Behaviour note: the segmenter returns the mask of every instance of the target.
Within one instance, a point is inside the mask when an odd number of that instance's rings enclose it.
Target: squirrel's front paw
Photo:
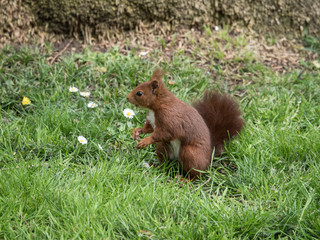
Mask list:
[[[152,140],[151,137],[148,137],[143,139],[138,143],[137,148],[139,149],[144,148],[149,145],[152,144]]]
[[[139,139],[139,135],[142,134],[142,128],[136,128],[138,129],[134,129],[132,135],[132,136],[134,140],[138,140]]]

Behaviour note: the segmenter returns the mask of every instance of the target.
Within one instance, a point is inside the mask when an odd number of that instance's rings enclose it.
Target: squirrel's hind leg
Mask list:
[[[187,145],[182,147],[181,146],[179,160],[182,166],[184,171],[189,175],[190,179],[194,179],[198,178],[201,174],[202,173],[196,170],[204,171],[209,167],[210,163],[210,150],[203,149],[198,146]]]

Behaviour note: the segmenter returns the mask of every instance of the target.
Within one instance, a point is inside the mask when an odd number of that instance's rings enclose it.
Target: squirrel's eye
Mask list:
[[[138,96],[142,96],[142,92],[140,91],[139,91],[135,94]]]

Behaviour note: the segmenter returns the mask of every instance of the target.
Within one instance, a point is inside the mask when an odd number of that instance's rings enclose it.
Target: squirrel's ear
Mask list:
[[[161,87],[162,83],[162,77],[165,73],[166,72],[160,69],[156,69],[153,73],[152,77],[151,78],[152,94],[157,95],[160,87]]]
[[[162,77],[165,73],[164,71],[160,69],[156,69],[153,73],[153,74],[151,78],[151,80],[156,80],[161,81]]]
[[[157,80],[153,80],[151,83],[152,89],[152,94],[157,95],[159,88],[159,82]]]

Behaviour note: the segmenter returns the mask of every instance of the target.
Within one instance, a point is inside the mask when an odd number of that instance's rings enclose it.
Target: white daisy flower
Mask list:
[[[150,167],[149,163],[145,162],[142,163],[143,167],[150,168]]]
[[[132,119],[135,114],[134,111],[128,108],[124,109],[123,113],[125,117]]]
[[[80,92],[80,95],[84,97],[89,97],[90,96],[90,92],[86,91],[87,92]]]
[[[72,92],[78,92],[78,88],[74,87],[69,87],[69,91]]]
[[[79,136],[78,139],[79,142],[84,145],[88,143],[87,139],[85,137],[81,136]]]
[[[94,108],[98,106],[97,104],[93,102],[89,102],[87,106],[90,108]]]
[[[99,149],[102,150],[104,149],[102,147],[99,143],[98,145]]]
[[[215,31],[219,31],[219,26],[215,26],[214,29],[215,27]]]

